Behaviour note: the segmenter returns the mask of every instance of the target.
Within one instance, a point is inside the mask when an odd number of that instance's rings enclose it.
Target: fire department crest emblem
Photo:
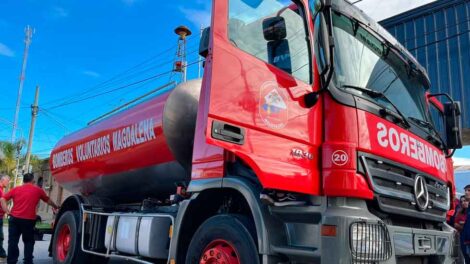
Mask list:
[[[270,82],[263,85],[260,90],[259,107],[259,111],[260,117],[265,124],[267,126],[272,129],[279,129],[283,128],[287,124],[288,118],[288,110],[287,101],[285,97],[274,82]]]

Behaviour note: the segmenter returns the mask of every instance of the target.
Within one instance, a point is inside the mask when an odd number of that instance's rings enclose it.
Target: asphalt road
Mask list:
[[[36,241],[34,251],[34,263],[37,264],[51,264],[53,263],[52,259],[48,255],[48,249],[50,241],[50,235],[45,235],[44,237],[44,241]],[[24,245],[20,238],[19,248],[20,250],[20,255],[18,263],[20,264],[23,263],[23,251]],[[132,264],[136,262],[132,262],[123,260],[112,260],[108,263],[111,264]],[[8,227],[4,227],[4,232],[5,236],[4,247],[6,251],[7,249],[8,233]]]

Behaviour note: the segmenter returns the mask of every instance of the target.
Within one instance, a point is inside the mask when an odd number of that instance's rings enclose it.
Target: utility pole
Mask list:
[[[31,107],[32,115],[30,130],[28,144],[26,156],[25,167],[26,173],[30,173],[29,165],[30,167],[30,161],[32,145],[34,134],[36,119],[38,112],[38,108],[39,90],[39,86],[36,86],[36,91],[35,96],[34,103]]]
[[[25,45],[24,50],[22,67],[21,72],[19,85],[16,105],[16,109],[14,119],[11,139],[11,143],[14,143],[16,139],[16,131],[18,124],[19,112],[23,87],[25,76],[26,69],[29,50],[29,45],[30,47],[33,31],[33,29],[28,25],[25,29]]]
[[[16,168],[14,180],[14,183],[13,187],[16,187],[17,183],[18,176],[19,174],[19,170],[20,156],[22,148],[22,141],[20,141],[16,143],[16,162]]]

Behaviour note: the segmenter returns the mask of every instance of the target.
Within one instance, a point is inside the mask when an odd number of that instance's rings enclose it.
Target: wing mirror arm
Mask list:
[[[317,91],[309,93],[304,96],[304,102],[306,107],[310,108],[314,106],[318,101],[322,92],[326,90],[328,86],[332,79],[334,71],[334,43],[333,28],[331,12],[331,0],[311,0],[310,3],[312,14],[315,21],[316,16],[323,12],[323,20],[326,25],[326,34],[324,38],[328,40],[327,47],[328,47],[327,56],[329,59],[329,63],[325,67],[320,74],[321,78],[321,88]],[[322,77],[326,75],[325,79]]]
[[[325,20],[327,28],[328,50],[329,56],[328,75],[327,75],[323,86],[322,87],[326,89],[329,85],[333,76],[334,70],[334,47],[335,49],[333,30],[333,25],[331,4],[331,0],[319,0],[322,2],[322,6],[321,10],[325,16]]]

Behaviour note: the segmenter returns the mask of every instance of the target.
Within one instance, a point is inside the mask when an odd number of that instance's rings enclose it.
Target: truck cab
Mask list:
[[[425,259],[439,263],[451,263],[450,253],[455,240],[453,230],[444,223],[454,192],[452,163],[450,157],[451,150],[462,147],[459,132],[450,132],[458,126],[458,104],[447,98],[444,106],[437,98],[444,95],[429,94],[430,81],[424,68],[382,27],[347,1],[253,1],[231,0],[226,3],[215,3],[211,42],[205,78],[210,78],[205,136],[208,143],[229,151],[253,170],[263,189],[286,195],[291,193],[315,197],[321,218],[317,229],[304,224],[305,230],[298,230],[300,225],[285,226],[297,231],[287,233],[291,244],[307,248],[315,248],[322,263],[367,263],[376,261],[386,263],[419,263]],[[223,128],[242,135],[241,139],[223,135]],[[334,247],[340,254],[326,253]],[[205,173],[194,174],[203,178]],[[268,199],[275,206],[277,201]],[[304,234],[313,234],[308,239]]]

